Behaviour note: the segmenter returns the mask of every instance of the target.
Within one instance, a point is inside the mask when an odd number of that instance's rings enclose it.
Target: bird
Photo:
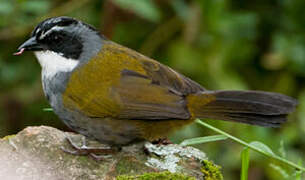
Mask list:
[[[295,110],[298,101],[288,96],[279,93],[248,90],[208,90],[196,82],[167,66],[155,60],[114,42],[108,39],[92,26],[72,17],[61,16],[46,19],[38,24],[31,34],[30,38],[19,47],[15,55],[20,55],[27,51],[33,51],[41,66],[42,85],[44,93],[54,112],[68,127],[90,139],[96,140],[111,147],[120,147],[142,141],[152,141],[165,138],[171,133],[193,122],[198,118],[205,119],[224,120],[268,127],[278,127],[286,121],[288,115]]]

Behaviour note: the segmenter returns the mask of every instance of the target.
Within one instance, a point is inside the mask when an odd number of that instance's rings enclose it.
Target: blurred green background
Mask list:
[[[299,99],[298,110],[290,116],[289,121],[280,128],[276,129],[270,129],[226,122],[208,120],[208,122],[247,141],[261,141],[269,146],[276,152],[295,162],[305,162],[305,35],[305,0],[299,0],[196,0],[51,0],[0,0],[0,137],[18,132],[27,126],[42,125],[50,125],[64,130],[68,130],[62,122],[51,112],[46,112],[42,109],[49,106],[43,95],[40,79],[40,67],[32,53],[26,53],[20,57],[15,57],[11,55],[23,41],[28,38],[33,27],[41,20],[47,17],[65,15],[78,18],[99,28],[104,35],[114,41],[134,49],[163,63],[190,77],[208,89],[231,89],[240,90],[247,89],[279,92]],[[243,147],[228,140],[204,144],[197,146],[205,152],[211,160],[222,166],[225,179],[232,180],[239,179],[240,169],[240,153]],[[292,170],[259,154],[251,153],[249,179],[269,179],[273,180],[282,179],[295,179],[291,174]],[[196,125],[190,125],[170,138],[175,142],[180,142],[184,139],[193,137],[211,135],[215,133]]]

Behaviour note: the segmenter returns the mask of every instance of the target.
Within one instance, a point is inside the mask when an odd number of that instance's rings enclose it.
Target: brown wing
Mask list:
[[[190,115],[186,106],[186,102],[185,95],[205,90],[201,86],[189,79],[179,74],[168,67],[161,64],[134,51],[114,43],[109,42],[104,44],[100,53],[85,65],[73,72],[70,79],[63,97],[65,107],[77,110],[89,116],[96,117],[113,117],[123,119],[148,119],[152,120],[171,119],[189,119]]]

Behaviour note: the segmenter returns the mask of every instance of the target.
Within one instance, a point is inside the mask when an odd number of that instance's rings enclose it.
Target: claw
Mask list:
[[[112,156],[113,155],[97,155],[93,153],[90,153],[89,156],[95,160],[98,161],[110,159]]]
[[[60,148],[65,152],[69,154],[76,155],[80,155],[78,156],[83,155],[88,155],[89,153],[88,152],[76,150],[74,151],[66,149],[63,147]]]
[[[75,149],[74,151],[65,149],[64,147],[61,147],[62,150],[67,153],[74,155],[78,155],[82,156],[87,155],[91,157],[95,160],[97,161],[104,160],[112,156],[107,154],[114,154],[115,152],[115,150],[110,147],[89,147],[85,144],[87,144],[86,139],[85,137],[82,137],[82,145],[80,146],[74,143],[70,136],[66,136],[66,138],[68,142],[72,147],[74,149]],[[96,155],[98,154],[105,154],[107,155]]]

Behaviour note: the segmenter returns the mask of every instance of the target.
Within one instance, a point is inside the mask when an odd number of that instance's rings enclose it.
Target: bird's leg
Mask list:
[[[163,145],[174,144],[167,138],[159,138],[161,139],[154,140],[151,142],[152,144],[159,145]]]
[[[113,154],[117,151],[116,150],[110,147],[90,147],[86,145],[86,138],[84,137],[82,137],[82,144],[83,145],[79,146],[73,142],[73,141],[70,136],[66,136],[66,138],[69,144],[73,147],[74,151],[65,149],[66,148],[61,148],[64,152],[75,155],[88,155],[94,159],[98,161],[107,159],[108,158],[112,156],[108,154]],[[98,154],[106,154],[104,155],[96,155]]]

